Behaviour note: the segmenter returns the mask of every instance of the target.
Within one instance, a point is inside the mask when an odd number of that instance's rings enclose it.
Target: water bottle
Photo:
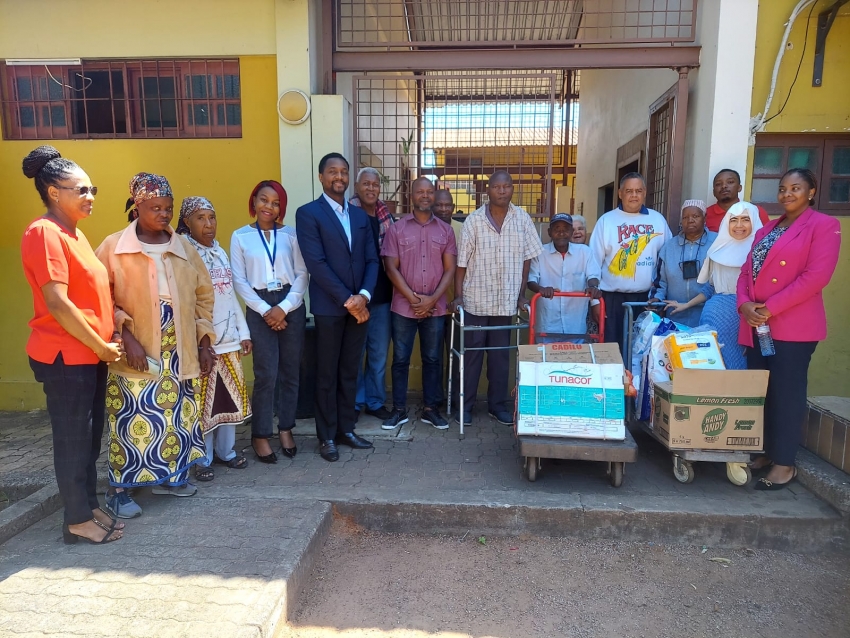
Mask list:
[[[765,356],[771,356],[775,355],[775,349],[769,325],[766,323],[757,327],[756,331],[762,355]]]

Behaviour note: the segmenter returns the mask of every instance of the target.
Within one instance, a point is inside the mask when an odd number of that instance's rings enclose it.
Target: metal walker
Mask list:
[[[494,347],[466,348],[465,343],[465,332],[509,330],[514,332],[528,328],[529,324],[521,321],[519,315],[514,315],[512,324],[505,326],[466,326],[465,310],[459,306],[452,316],[450,335],[451,344],[447,386],[447,412],[450,418],[452,413],[452,383],[454,358],[457,357],[459,362],[458,394],[459,402],[458,422],[459,426],[459,438],[464,439],[464,425],[463,421],[465,397],[464,387],[465,365],[464,356],[467,351],[516,350],[519,340],[517,336],[517,343],[508,346]],[[454,347],[456,325],[459,329],[459,340],[458,349]]]

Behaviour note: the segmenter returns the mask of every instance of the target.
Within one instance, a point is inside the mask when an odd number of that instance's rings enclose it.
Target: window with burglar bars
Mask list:
[[[673,135],[675,116],[675,99],[677,86],[675,85],[650,107],[650,119],[647,150],[647,193],[646,200],[647,206],[658,211],[666,216],[669,197],[670,171],[672,164]]]
[[[169,60],[85,61],[80,65],[68,66],[39,65],[19,66],[0,66],[0,92],[4,139],[149,138],[229,138],[242,136],[241,87],[238,60]]]
[[[469,213],[486,202],[487,179],[497,170],[507,170],[514,178],[514,203],[534,216],[547,219],[554,212],[554,185],[565,180],[565,159],[574,152],[577,107],[566,93],[571,89],[564,72],[536,71],[519,72],[430,71],[418,74],[366,75],[354,76],[355,143],[358,168],[370,166],[380,170],[384,186],[381,199],[395,203],[398,216],[412,210],[409,188],[411,181],[421,174],[452,192],[458,213]]]

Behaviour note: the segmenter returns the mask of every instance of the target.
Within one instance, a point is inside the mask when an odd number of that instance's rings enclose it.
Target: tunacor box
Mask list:
[[[519,346],[518,361],[518,405],[517,434],[615,440],[623,440],[625,436],[624,366],[617,344],[548,344]]]
[[[654,432],[666,442],[669,449],[696,449],[750,451],[763,451],[764,405],[769,373],[762,370],[695,370],[681,369],[674,371],[672,381],[655,384]]]

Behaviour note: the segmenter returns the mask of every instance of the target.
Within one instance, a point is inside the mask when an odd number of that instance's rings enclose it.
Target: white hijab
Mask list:
[[[742,267],[751,249],[756,233],[762,226],[758,210],[754,205],[747,202],[738,202],[729,208],[724,217],[719,228],[717,237],[708,251],[697,280],[701,284],[709,281],[710,269],[710,262],[730,267],[738,268]],[[740,217],[746,216],[750,218],[752,225],[752,231],[746,238],[739,240],[734,238],[729,231],[731,217]]]

